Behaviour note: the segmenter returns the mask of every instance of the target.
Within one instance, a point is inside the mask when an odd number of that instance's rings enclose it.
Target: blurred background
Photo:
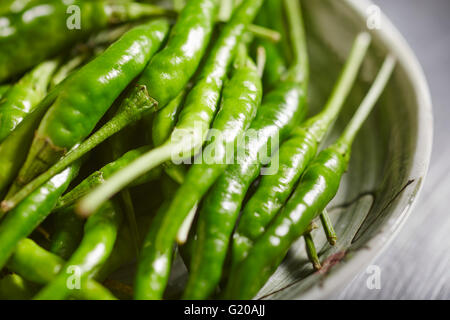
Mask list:
[[[387,15],[400,31],[413,49],[422,65],[428,80],[433,101],[434,122],[434,137],[433,154],[429,172],[420,198],[410,217],[399,234],[389,246],[372,264],[381,268],[381,289],[369,290],[366,283],[371,273],[362,271],[345,290],[336,294],[335,299],[450,299],[450,209],[448,204],[450,199],[450,61],[450,0],[372,0]]]

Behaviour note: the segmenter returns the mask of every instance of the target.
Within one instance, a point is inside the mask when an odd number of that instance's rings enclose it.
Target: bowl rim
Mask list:
[[[424,181],[427,174],[431,158],[433,135],[433,127],[432,104],[429,87],[423,70],[418,60],[410,46],[398,30],[381,10],[381,25],[379,29],[370,30],[371,34],[376,36],[397,58],[398,64],[402,66],[414,89],[418,108],[417,113],[417,145],[412,157],[412,162],[408,175],[414,179],[421,178],[416,188],[409,190],[400,196],[393,209],[393,213],[385,223],[382,229],[367,242],[367,249],[352,252],[352,258],[347,260],[343,264],[337,265],[329,276],[324,278],[320,285],[315,285],[297,296],[298,299],[318,299],[337,298],[339,290],[343,290],[384,251],[391,242],[398,234],[412,211],[423,187]],[[375,4],[369,0],[345,0],[341,2],[361,17],[367,18],[367,9]]]

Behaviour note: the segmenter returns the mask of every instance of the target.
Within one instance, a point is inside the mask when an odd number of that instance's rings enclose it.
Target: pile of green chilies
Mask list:
[[[323,109],[307,119],[308,86],[316,77],[310,74],[306,35],[300,0],[205,0],[171,1],[164,8],[144,1],[76,0],[69,5],[62,0],[5,0],[0,8],[0,36],[0,299],[67,299],[112,300],[118,297],[159,300],[166,298],[174,256],[180,254],[189,272],[187,284],[177,297],[183,299],[253,299],[282,262],[294,242],[303,236],[307,255],[314,269],[321,269],[321,263],[311,235],[319,218],[331,246],[339,241],[326,208],[337,193],[343,175],[348,168],[353,141],[387,85],[395,66],[395,59],[388,55],[366,96],[339,138],[325,149],[320,148],[337,119],[355,83],[372,39],[365,31],[356,36],[340,75]],[[115,271],[131,264],[135,270],[133,287],[124,293],[125,285],[110,285]]]

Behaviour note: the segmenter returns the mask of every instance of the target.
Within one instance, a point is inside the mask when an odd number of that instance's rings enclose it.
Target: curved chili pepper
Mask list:
[[[295,125],[300,122],[305,114],[308,61],[302,20],[299,16],[293,28],[293,42],[296,61],[289,71],[289,76],[265,97],[256,117],[249,128],[259,134],[250,137],[248,142],[245,146],[243,159],[238,159],[238,163],[229,166],[216,182],[205,199],[199,214],[196,237],[191,264],[191,276],[196,275],[192,281],[196,288],[185,293],[184,298],[189,299],[202,299],[208,297],[220,280],[230,238],[246,193],[251,184],[259,175],[263,159],[258,159],[258,155],[263,154],[262,150],[266,150],[268,142],[272,140],[276,145],[278,136],[280,141],[285,140],[290,134]]]
[[[14,252],[7,264],[8,269],[18,274],[24,278],[37,284],[45,285],[54,280],[65,265],[65,261],[56,255],[47,251],[38,245],[33,241],[29,239],[23,239],[18,243]],[[77,299],[90,300],[115,300],[115,297],[105,288],[99,283],[92,280],[87,280],[84,284],[80,286],[80,290],[73,290],[70,295]]]
[[[47,94],[47,89],[52,76],[58,65],[58,61],[48,61],[39,65],[26,75],[8,91],[0,101],[0,142],[2,142],[17,126],[44,98]]]
[[[13,210],[7,214],[0,224],[0,269],[4,266],[9,257],[14,251],[14,249],[18,242],[29,235],[51,212],[59,197],[67,188],[72,179],[78,174],[79,165],[75,164],[54,177],[42,186],[23,201]]]
[[[28,8],[22,12],[1,17],[2,21],[0,29],[0,83],[14,75],[18,74],[56,54],[66,47],[86,38],[90,34],[112,24],[133,20],[145,17],[166,14],[165,10],[153,5],[134,3],[111,3],[100,1],[79,1],[74,3],[73,12],[74,18],[78,13],[80,25],[76,24],[76,18],[73,22],[67,12],[70,7],[61,0],[49,1]]]
[[[395,66],[395,59],[390,55],[386,60],[372,87],[356,113],[337,142],[321,152],[310,164],[302,177],[298,186],[279,215],[277,215],[267,229],[265,233],[260,236],[249,251],[247,257],[238,265],[228,283],[224,294],[224,298],[243,299],[250,299],[256,294],[276,269],[283,259],[292,243],[307,231],[309,225],[324,209],[337,193],[341,179],[348,166],[351,150],[351,146],[360,128],[367,118],[385,87]]]
[[[59,274],[45,287],[38,293],[35,299],[51,300],[58,299],[64,299],[68,297],[71,291],[67,284],[68,279],[76,272],[82,285],[85,280],[89,278],[89,274],[92,273],[104,263],[110,255],[116,240],[118,229],[121,222],[122,216],[121,212],[112,203],[108,202],[97,212],[87,220],[84,230],[84,235],[81,244],[64,266]]]
[[[129,166],[116,174],[108,181],[81,201],[77,210],[83,215],[89,215],[104,201],[141,175],[155,167],[171,159],[174,155],[181,154],[189,157],[202,146],[207,133],[218,107],[221,92],[226,75],[242,36],[248,25],[252,21],[262,5],[263,0],[245,0],[237,10],[230,21],[222,30],[212,49],[194,86],[187,96],[185,104],[179,116],[178,122],[171,136],[162,146],[151,151],[141,157]]]
[[[17,179],[8,196],[12,195],[22,186],[47,169],[70,149],[89,135],[97,123],[114,101],[133,79],[142,71],[153,54],[160,48],[169,28],[167,21],[163,20],[157,20],[134,28],[128,32],[110,47],[101,55],[86,65],[61,85],[57,98],[45,115],[37,131],[24,165],[20,171]]]
[[[258,238],[264,232],[266,227],[277,213],[290,195],[300,177],[310,161],[315,157],[318,146],[322,141],[336,119],[353,85],[370,43],[370,36],[363,32],[356,39],[346,64],[337,82],[329,99],[322,112],[310,119],[294,130],[292,136],[281,145],[275,160],[279,165],[276,174],[264,176],[255,192],[244,207],[237,229],[233,237],[232,254],[232,265],[241,261],[250,247],[252,242]]]

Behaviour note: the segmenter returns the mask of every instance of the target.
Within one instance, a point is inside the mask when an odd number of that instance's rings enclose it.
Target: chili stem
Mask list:
[[[351,90],[368,49],[371,41],[371,37],[368,33],[364,32],[357,36],[353,45],[349,58],[348,58],[343,70],[323,111],[311,120],[317,119],[322,123],[321,127],[328,129],[335,120],[341,109],[344,102]],[[322,140],[327,130],[320,130],[317,137],[318,141]]]
[[[262,77],[263,75],[267,60],[266,51],[263,46],[258,46],[257,51],[257,68],[259,76]]]
[[[138,120],[144,112],[156,106],[157,102],[152,99],[143,88],[138,88],[136,92],[124,108],[119,111],[114,118],[107,123],[84,142],[76,148],[71,151],[62,159],[54,165],[47,171],[39,176],[10,198],[5,200],[1,204],[1,211],[7,212],[14,208],[18,204],[44,183],[76,161],[108,138],[121,130],[128,125]]]
[[[191,227],[192,227],[197,211],[198,207],[198,203],[196,203],[187,216],[180,228],[177,235],[177,241],[179,245],[183,245],[187,242]]]
[[[99,186],[81,200],[76,209],[77,213],[84,217],[87,217],[97,210],[99,206],[117,193],[131,182],[152,169],[171,159],[173,154],[175,155],[191,149],[192,145],[183,141],[176,143],[172,143],[170,142],[150,151],[145,154],[120,171],[115,174],[105,183]],[[202,139],[195,144],[201,144]]]
[[[315,270],[319,270],[321,269],[321,265],[317,252],[312,236],[310,232],[306,232],[304,236],[305,244],[306,251],[309,259],[313,265],[313,266]]]
[[[291,74],[295,80],[300,81],[303,83],[304,88],[307,88],[309,76],[309,67],[308,69],[309,62],[304,25],[302,10],[299,0],[285,0],[285,2],[288,23],[290,30],[290,40],[292,44],[292,49],[294,54],[294,58],[293,62],[294,66],[293,74]]]
[[[348,151],[361,127],[369,115],[385,88],[390,78],[396,64],[396,60],[394,56],[388,55],[384,62],[382,67],[377,76],[369,92],[358,109],[336,144],[338,147],[340,152],[345,153]]]
[[[261,26],[253,24],[252,24],[248,26],[247,30],[255,36],[260,38],[264,38],[269,40],[273,42],[278,42],[280,41],[282,36],[281,35],[278,31]]]
[[[337,240],[337,236],[328,213],[326,209],[323,209],[325,210],[321,213],[320,218],[325,233],[328,241],[330,245],[334,246],[336,244]]]

